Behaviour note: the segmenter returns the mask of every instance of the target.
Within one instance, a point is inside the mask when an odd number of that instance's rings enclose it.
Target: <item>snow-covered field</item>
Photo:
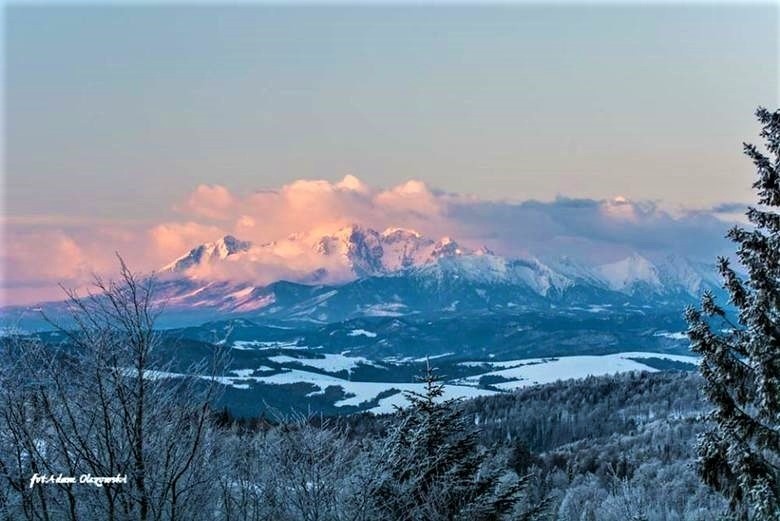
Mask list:
[[[270,357],[267,359],[279,364],[299,364],[304,366],[313,367],[328,372],[353,371],[359,364],[370,365],[376,365],[371,361],[362,357],[349,357],[338,354],[326,354],[322,353],[323,358],[298,358],[285,355],[281,355]]]
[[[514,381],[493,384],[494,387],[504,390],[512,390],[532,385],[550,383],[560,380],[598,376],[633,371],[644,371],[653,372],[657,370],[642,363],[642,359],[654,358],[697,365],[699,360],[693,356],[674,355],[644,352],[627,352],[614,354],[597,356],[573,356],[554,358],[544,358],[491,362],[465,362],[461,364],[473,367],[501,368],[459,380],[455,383],[467,385],[476,385],[483,376],[496,376],[506,378]]]
[[[675,362],[698,364],[697,357],[646,352],[624,352],[610,355],[525,359],[506,361],[483,361],[461,362],[460,365],[485,369],[478,374],[446,382],[444,399],[453,398],[468,398],[496,394],[495,390],[478,387],[481,378],[487,376],[500,377],[508,381],[491,382],[492,388],[506,391],[563,380],[633,371],[657,371],[652,366],[642,363],[642,359],[662,359]],[[275,370],[267,366],[233,369],[229,375],[216,377],[216,382],[236,389],[251,390],[253,383],[282,386],[303,383],[309,384],[317,388],[308,396],[324,393],[329,387],[340,387],[347,397],[335,402],[336,407],[357,406],[376,399],[382,393],[395,392],[390,396],[379,399],[378,404],[368,410],[379,414],[393,412],[395,405],[401,406],[406,402],[402,391],[412,391],[423,392],[423,383],[410,383],[354,381],[350,379],[305,370],[306,366],[330,372],[350,371],[360,364],[374,364],[370,360],[360,357],[351,357],[335,354],[324,354],[324,358],[297,358],[285,355],[270,356],[267,360],[280,364],[291,365],[274,374],[254,376],[255,371],[267,372]],[[147,378],[175,378],[188,376],[183,374],[158,371],[148,371]]]
[[[410,390],[420,392],[424,391],[424,384],[418,383],[354,382],[331,376],[312,373],[294,369],[273,375],[260,377],[253,377],[252,380],[268,384],[286,385],[304,382],[317,386],[322,393],[329,387],[336,386],[342,388],[345,394],[354,396],[335,402],[336,407],[349,406],[356,406],[375,398],[381,393],[393,390],[399,391],[398,393],[380,400],[378,405],[369,410],[378,414],[394,412],[394,405],[403,405],[406,401],[401,391]],[[443,399],[454,398],[468,398],[496,394],[493,391],[466,386],[446,385]]]

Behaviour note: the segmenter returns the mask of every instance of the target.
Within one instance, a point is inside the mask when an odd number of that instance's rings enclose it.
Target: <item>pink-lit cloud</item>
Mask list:
[[[432,233],[438,233],[453,224],[447,222],[445,197],[437,194],[421,181],[411,180],[385,190],[375,190],[351,174],[336,182],[321,180],[296,180],[275,190],[260,191],[244,195],[231,194],[225,187],[214,185],[200,185],[176,207],[189,220],[210,221],[243,238],[257,242],[273,241],[298,232],[328,233],[352,223],[378,228],[397,226],[421,228]]]
[[[283,278],[299,278],[321,266],[337,274],[342,265],[317,253],[311,246],[318,238],[353,223],[381,231],[389,227],[411,228],[435,239],[447,235],[472,248],[486,245],[492,250],[508,256],[535,255],[546,258],[564,255],[586,257],[595,262],[610,262],[632,251],[667,251],[701,257],[712,255],[722,246],[722,234],[726,227],[718,211],[669,212],[652,203],[631,201],[621,196],[600,200],[560,198],[552,201],[489,201],[437,191],[415,179],[384,189],[373,188],[351,174],[338,181],[296,180],[277,189],[238,194],[221,185],[200,185],[171,204],[170,219],[157,223],[69,222],[53,219],[5,220],[6,235],[1,259],[4,269],[2,285],[7,302],[25,302],[61,296],[55,285],[59,282],[72,286],[84,286],[92,272],[113,273],[116,267],[115,251],[121,253],[137,271],[156,270],[198,245],[230,234],[263,247],[246,256],[253,262],[224,262],[193,274],[206,278],[225,278],[250,280],[260,284]]]
[[[207,218],[220,220],[229,217],[236,203],[232,195],[226,187],[219,185],[199,185],[182,204],[180,208],[184,213],[192,213],[199,216]]]
[[[159,260],[176,258],[196,245],[202,243],[212,241],[224,234],[224,230],[216,226],[190,221],[186,222],[168,222],[157,225],[150,229],[148,233],[150,238],[149,249],[154,258]]]

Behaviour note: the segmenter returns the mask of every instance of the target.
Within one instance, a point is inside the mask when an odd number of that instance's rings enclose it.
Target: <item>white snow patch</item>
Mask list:
[[[320,389],[314,393],[323,392],[326,388],[334,386],[341,387],[344,393],[351,396],[335,403],[338,407],[349,406],[357,406],[364,402],[374,399],[381,393],[392,390],[403,391],[410,390],[418,392],[424,392],[424,384],[420,383],[368,382],[359,382],[346,380],[332,376],[319,374],[294,369],[285,372],[263,377],[252,377],[256,381],[267,384],[286,385],[302,382],[312,384]],[[445,385],[445,393],[442,399],[457,398],[468,398],[496,394],[493,391],[460,385]],[[408,402],[400,392],[391,396],[381,399],[378,405],[369,411],[379,414],[394,412],[394,405],[403,406]]]
[[[452,352],[448,352],[442,354],[430,356],[422,357],[412,360],[415,362],[425,362],[428,360],[432,360],[449,356],[456,354]]]
[[[244,312],[257,310],[269,306],[275,302],[275,295],[267,295],[262,297],[248,300],[243,302],[240,304],[232,307],[231,311],[239,311]]]
[[[218,376],[212,377],[208,375],[201,375],[178,373],[155,370],[144,370],[144,379],[152,380],[174,378],[184,378],[191,377],[209,381],[210,380],[226,386],[231,386],[238,389],[249,389],[248,384],[242,383],[237,383],[233,380],[246,380],[250,379],[257,380],[257,377],[238,377]],[[135,370],[131,368],[126,368],[121,371],[131,378],[135,374]]]
[[[457,310],[457,307],[460,302],[459,300],[455,300],[449,305],[441,309],[444,311],[453,311],[453,312]]]
[[[288,342],[280,341],[270,341],[250,340],[246,341],[238,340],[232,342],[231,349],[242,350],[263,350],[283,348],[301,348],[305,346],[297,346],[297,340]]]
[[[482,376],[488,375],[505,377],[516,381],[496,383],[494,387],[505,390],[511,390],[532,385],[551,383],[556,381],[612,374],[633,371],[644,371],[653,372],[657,370],[634,359],[658,358],[698,365],[698,358],[690,356],[643,352],[625,352],[615,354],[596,356],[570,356],[554,358],[543,358],[496,362],[464,362],[460,365],[475,366],[485,365],[492,367],[503,367],[504,369],[467,377],[457,382],[467,384],[477,384]]]
[[[254,288],[253,286],[249,286],[245,288],[231,293],[226,296],[233,298],[234,299],[240,299],[247,296],[253,292]],[[240,322],[239,325],[241,325]]]
[[[228,371],[233,374],[239,378],[246,378],[252,376],[255,371],[272,371],[276,370],[270,367],[261,365],[254,369],[237,369]]]
[[[384,362],[394,364],[414,362],[415,359],[412,357],[386,357],[381,360]]]
[[[656,332],[653,336],[659,337],[663,337],[672,339],[677,340],[686,340],[688,337],[685,332],[669,332],[663,331],[661,332]]]
[[[354,337],[357,336],[363,336],[371,338],[375,338],[377,335],[377,333],[365,330],[366,329],[354,329],[348,333],[348,336]]]
[[[362,309],[363,314],[367,316],[383,317],[398,317],[404,315],[405,305],[398,303],[384,303],[382,304],[376,304],[367,306]]]
[[[313,367],[328,372],[351,371],[361,364],[368,365],[376,365],[371,361],[362,357],[349,357],[339,354],[323,354],[324,358],[296,358],[285,355],[281,355],[269,357],[269,360],[281,364],[299,364],[304,366]]]
[[[655,287],[660,287],[661,285],[657,268],[649,261],[636,253],[624,259],[610,264],[598,266],[595,270],[602,279],[612,290],[621,291],[638,282],[644,282]]]
[[[443,396],[435,400],[440,401],[450,399],[466,399],[495,394],[491,391],[474,387],[455,385],[445,385]],[[378,405],[368,411],[378,414],[383,414],[395,412],[395,406],[401,407],[408,405],[408,401],[402,392],[380,399]],[[401,391],[411,390],[420,393],[424,393],[424,384],[385,384],[397,388],[399,385],[403,387]],[[346,405],[347,399],[336,404],[338,406]]]

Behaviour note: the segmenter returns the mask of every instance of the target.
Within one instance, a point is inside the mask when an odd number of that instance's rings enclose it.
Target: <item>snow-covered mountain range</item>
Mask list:
[[[470,248],[449,237],[433,239],[409,229],[390,228],[381,232],[354,224],[325,235],[293,235],[282,241],[255,244],[230,236],[199,246],[162,268],[164,297],[173,308],[216,309],[224,312],[255,313],[328,321],[359,315],[404,314],[422,312],[520,308],[556,305],[633,305],[678,304],[696,299],[704,290],[718,288],[718,282],[713,267],[674,255],[650,259],[636,252],[614,262],[590,265],[567,258],[541,260],[535,257],[505,258],[484,247]],[[263,270],[265,259],[287,255],[295,265],[295,252],[321,258],[321,266],[313,270],[291,271],[277,282],[261,284],[239,277],[219,277],[220,272],[256,273]]]
[[[609,263],[594,264],[570,257],[544,259],[529,255],[517,259],[498,255],[484,247],[469,247],[449,237],[434,239],[408,229],[390,228],[381,232],[354,224],[326,234],[296,234],[279,241],[258,244],[228,235],[216,241],[199,245],[160,269],[156,295],[166,306],[165,321],[174,326],[238,316],[259,320],[329,323],[363,317],[391,317],[440,314],[472,315],[489,313],[514,314],[528,311],[566,313],[643,313],[653,309],[680,312],[684,306],[695,302],[706,289],[718,293],[721,287],[714,267],[676,255],[644,255],[637,251]],[[32,306],[2,308],[0,318],[15,324],[32,319],[31,329],[42,326],[37,309],[42,307],[50,314],[67,316],[65,303],[51,303]]]
[[[262,265],[264,259],[271,257],[283,257],[293,259],[297,256],[316,254],[321,258],[322,266],[299,274],[297,281],[335,282],[355,278],[385,275],[411,268],[417,268],[435,263],[442,258],[487,255],[493,253],[484,248],[474,250],[464,247],[447,236],[434,240],[423,236],[416,231],[398,228],[389,228],[382,232],[356,225],[341,228],[331,234],[318,236],[309,234],[293,234],[285,239],[256,245],[229,235],[214,242],[200,245],[164,267],[161,271],[192,275],[199,270],[223,262]]]

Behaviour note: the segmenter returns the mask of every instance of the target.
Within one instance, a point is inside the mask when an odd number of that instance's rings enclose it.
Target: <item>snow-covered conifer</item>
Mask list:
[[[544,509],[545,504],[522,508],[524,490],[528,481],[507,471],[505,465],[493,465],[490,457],[478,444],[478,434],[455,400],[441,400],[445,389],[429,365],[424,376],[425,393],[407,392],[406,396],[410,403],[407,408],[398,411],[396,421],[380,451],[378,457],[382,470],[378,484],[371,492],[378,515],[383,519],[406,520],[467,520],[472,521],[505,519],[509,514],[514,519],[534,520]]]
[[[757,178],[753,185],[758,194],[758,205],[748,209],[747,216],[752,226],[748,229],[737,226],[729,231],[728,237],[737,244],[736,256],[745,273],[744,277],[736,272],[727,258],[719,258],[718,265],[737,317],[735,324],[731,319],[731,312],[718,305],[710,292],[703,296],[701,309],[687,309],[686,317],[692,350],[702,357],[701,372],[705,380],[704,391],[714,407],[710,415],[711,427],[701,438],[698,446],[700,475],[707,484],[727,496],[734,515],[741,520],[775,521],[780,519],[780,117],[780,111],[771,112],[760,107],[756,114],[762,126],[761,137],[765,140],[766,154],[753,145],[745,144],[744,149],[757,168]]]

